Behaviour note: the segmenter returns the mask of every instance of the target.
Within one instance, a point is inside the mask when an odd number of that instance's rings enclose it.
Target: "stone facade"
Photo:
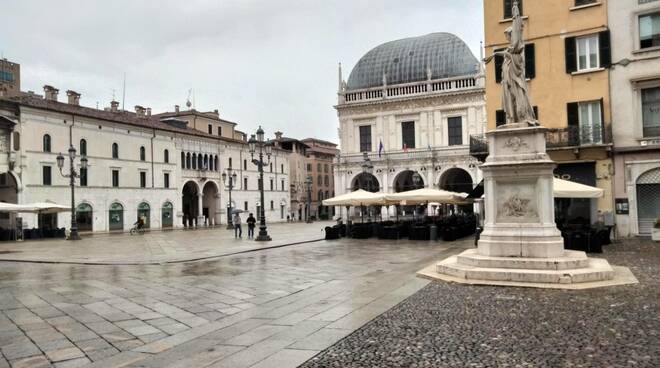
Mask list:
[[[653,220],[660,217],[660,122],[658,113],[652,114],[660,108],[660,99],[645,102],[645,96],[653,94],[660,95],[660,48],[642,44],[640,32],[647,17],[655,15],[660,20],[660,1],[608,1],[609,26],[612,36],[612,55],[614,60],[620,62],[610,71],[610,88],[612,99],[615,187],[617,235],[622,236],[650,235]]]
[[[69,181],[60,174],[56,161],[59,152],[66,156],[70,142],[77,151],[76,170],[80,169],[80,153],[84,150],[89,162],[83,183],[76,181],[75,203],[79,211],[78,218],[80,230],[98,232],[128,230],[139,216],[144,216],[150,228],[218,225],[226,222],[228,199],[227,184],[222,181],[222,173],[231,166],[238,175],[232,194],[233,207],[256,213],[259,205],[258,173],[251,161],[247,143],[242,139],[235,139],[234,123],[221,120],[216,113],[200,113],[194,110],[152,116],[149,110],[136,105],[136,113],[119,110],[115,101],[105,111],[79,106],[79,93],[70,93],[69,103],[57,102],[57,89],[47,86],[45,98],[27,94],[17,97],[0,99],[0,125],[4,144],[0,146],[0,181],[2,201],[24,203],[51,201],[63,205],[71,204]],[[284,221],[289,201],[289,191],[265,185],[266,221]],[[58,227],[70,227],[70,213],[61,213],[54,218],[28,214],[22,214],[23,227],[37,227],[45,222]],[[288,167],[288,152],[276,148],[271,159],[273,166]],[[288,172],[265,171],[264,181],[288,181]],[[197,121],[198,128],[190,127],[189,117]],[[211,121],[214,129],[211,135],[205,130]],[[219,136],[216,129],[221,125],[227,131]],[[63,173],[68,173],[69,163],[67,156]]]
[[[308,173],[312,177],[311,198],[312,196],[311,207],[311,215],[317,218],[324,217],[331,217],[333,209],[322,205],[322,200],[334,197],[334,176],[333,174],[336,156],[339,152],[336,144],[318,139],[309,138],[301,140],[310,148],[307,149],[308,155],[308,162],[311,166],[311,172]]]

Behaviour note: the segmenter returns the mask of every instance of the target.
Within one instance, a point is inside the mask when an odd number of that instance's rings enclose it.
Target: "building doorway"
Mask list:
[[[124,211],[123,205],[117,202],[115,202],[110,205],[109,210],[109,230],[114,231],[120,231],[124,229],[124,219],[123,215]]]
[[[637,179],[636,186],[637,197],[638,217],[638,226],[640,235],[649,235],[652,233],[654,224],[656,219],[660,218],[660,168],[656,168],[648,171],[643,174]]]
[[[162,227],[167,228],[172,227],[173,225],[173,205],[172,203],[168,201],[163,204],[162,209],[162,217],[161,221],[162,223]]]
[[[143,219],[143,228],[148,229],[150,226],[150,207],[148,203],[144,202],[143,202],[138,205],[137,214],[137,220]]]
[[[77,206],[76,211],[76,220],[78,228],[78,231],[93,231],[93,209],[91,205],[87,203],[82,203]]]

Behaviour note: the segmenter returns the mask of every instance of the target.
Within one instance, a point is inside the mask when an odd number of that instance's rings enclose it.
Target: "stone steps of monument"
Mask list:
[[[488,268],[471,266],[458,263],[458,256],[453,256],[437,264],[436,269],[438,273],[445,274],[462,279],[473,280],[503,281],[514,282],[545,283],[559,283],[564,284],[590,282],[609,280],[614,277],[614,271],[606,260],[591,258],[587,267],[578,269],[556,270],[523,269],[505,268]]]
[[[589,267],[589,260],[585,252],[579,251],[566,250],[563,257],[555,258],[535,258],[513,257],[495,257],[480,255],[476,249],[470,249],[457,256],[459,264],[476,267],[487,268],[533,269],[536,270],[556,270],[579,269]]]

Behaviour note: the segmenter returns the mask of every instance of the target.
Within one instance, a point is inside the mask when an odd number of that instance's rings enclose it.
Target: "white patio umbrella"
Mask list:
[[[428,188],[418,189],[404,192],[385,194],[385,200],[400,203],[404,203],[407,205],[424,204],[432,202],[447,204],[454,204],[465,203],[466,193],[459,193],[436,189]]]
[[[35,203],[31,203],[23,206],[34,209],[28,212],[38,212],[43,214],[47,214],[63,212],[70,212],[71,208],[68,206],[60,205],[55,203],[49,202],[37,202]],[[24,211],[19,211],[22,212]]]
[[[387,204],[384,198],[384,193],[374,193],[359,189],[359,190],[334,197],[329,199],[323,200],[323,205],[328,206],[362,206],[383,205]]]
[[[598,198],[602,197],[604,193],[603,189],[582,184],[557,178],[554,178],[553,186],[554,188],[553,192],[555,198]]]

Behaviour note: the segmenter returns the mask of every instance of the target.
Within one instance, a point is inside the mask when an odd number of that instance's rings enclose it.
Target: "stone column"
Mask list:
[[[201,226],[204,224],[203,209],[203,194],[199,193],[201,194],[198,194],[198,205],[197,222],[196,226]]]

